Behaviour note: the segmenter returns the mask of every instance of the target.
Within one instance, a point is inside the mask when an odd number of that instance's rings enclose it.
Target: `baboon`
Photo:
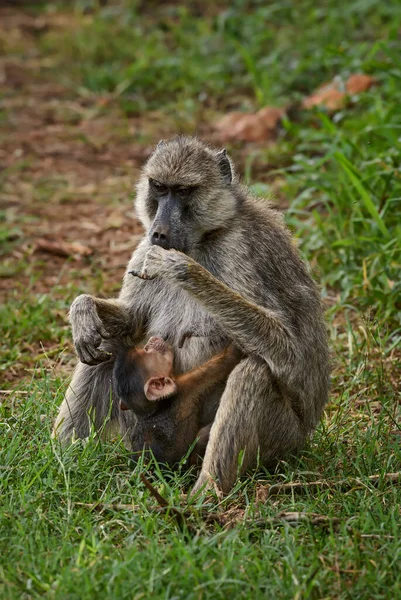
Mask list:
[[[190,457],[189,464],[195,464],[197,456],[203,456],[212,422],[218,406],[208,392],[220,383],[225,383],[230,373],[243,356],[232,344],[205,363],[183,374],[176,376],[173,371],[174,351],[172,347],[159,337],[152,337],[143,348],[122,347],[116,359],[113,374],[113,386],[120,403],[120,410],[133,410],[137,419],[131,434],[131,447],[135,453],[150,449],[158,462],[174,465],[180,461],[198,437],[198,441]]]
[[[269,467],[290,454],[298,452],[317,424],[328,396],[329,384],[328,342],[319,293],[280,215],[267,200],[254,197],[240,182],[225,150],[215,150],[195,138],[179,137],[159,144],[144,166],[137,188],[136,211],[147,231],[130,259],[119,297],[115,300],[101,300],[85,294],[75,299],[70,312],[74,343],[80,360],[55,424],[55,430],[64,439],[87,436],[91,421],[97,429],[108,419],[112,423],[118,420],[121,431],[129,437],[135,421],[132,411],[120,411],[112,387],[113,357],[125,335],[135,346],[155,335],[162,337],[174,348],[176,373],[182,373],[200,365],[232,341],[245,355],[229,376],[225,387],[217,385],[214,392],[219,403],[195,491],[217,484],[224,493],[231,489],[238,473],[238,457],[242,450],[241,473],[259,462]],[[192,337],[179,349],[178,340],[195,325],[200,337]],[[131,277],[130,271],[140,273],[142,277]]]
[[[136,347],[122,346],[115,360],[113,375],[113,386],[119,401],[121,410],[132,410],[136,416],[146,417],[155,413],[160,407],[160,402],[169,398],[177,393],[177,383],[173,373],[174,349],[160,337],[151,337],[144,347]]]

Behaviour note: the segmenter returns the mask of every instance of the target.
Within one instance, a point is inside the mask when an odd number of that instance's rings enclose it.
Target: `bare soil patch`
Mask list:
[[[40,278],[34,285],[34,291],[48,292],[55,284],[69,280],[70,270],[79,271],[84,279],[95,266],[104,270],[106,286],[120,280],[126,263],[141,233],[141,227],[133,213],[131,199],[132,187],[153,140],[147,124],[137,119],[127,119],[112,103],[106,107],[96,98],[86,98],[50,79],[45,75],[47,59],[40,56],[35,45],[35,37],[45,30],[71,26],[70,20],[57,15],[50,17],[34,17],[7,6],[0,10],[0,37],[4,52],[0,62],[0,74],[3,90],[0,108],[4,116],[1,123],[0,175],[1,179],[0,195],[1,207],[5,215],[5,242],[2,252],[4,265],[0,282],[0,295],[3,300],[18,285],[27,286],[33,272],[40,272]],[[88,248],[88,252],[61,256],[50,250],[52,244],[73,244]],[[20,44],[24,45],[23,56],[11,52]],[[144,142],[135,141],[139,133],[148,139]],[[43,239],[49,242],[47,251]]]

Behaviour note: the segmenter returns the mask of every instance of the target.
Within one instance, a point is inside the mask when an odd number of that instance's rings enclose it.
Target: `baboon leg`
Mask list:
[[[208,489],[215,486],[226,494],[235,484],[236,476],[257,465],[258,458],[264,466],[271,466],[279,459],[297,451],[305,440],[306,434],[301,421],[292,409],[290,401],[283,396],[266,364],[261,360],[246,358],[236,367],[230,375],[211,429],[210,436],[200,474],[193,490],[194,493],[204,487]],[[243,451],[241,466],[238,462],[241,451]]]
[[[92,425],[97,430],[101,429],[107,422],[109,426],[118,425],[124,430],[129,428],[129,415],[125,418],[124,423],[120,423],[118,402],[113,394],[112,381],[113,361],[109,361],[95,366],[79,363],[74,373],[73,378],[62,403],[53,429],[53,437],[59,437],[62,441],[69,442],[73,437],[82,438],[88,437]]]

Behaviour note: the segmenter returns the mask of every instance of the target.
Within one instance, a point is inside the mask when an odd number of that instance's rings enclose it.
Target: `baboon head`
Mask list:
[[[197,413],[186,409],[183,410],[184,398],[172,398],[163,401],[155,414],[144,417],[138,417],[133,430],[131,441],[133,453],[133,459],[136,460],[144,452],[145,462],[151,452],[158,462],[174,466],[183,458],[197,437],[200,430],[199,419]]]
[[[161,338],[153,336],[144,347],[122,347],[116,358],[113,373],[114,386],[120,402],[120,410],[133,410],[137,416],[143,416],[155,413],[158,409],[160,403],[173,395],[178,391],[173,373],[174,349]]]
[[[225,228],[236,213],[238,200],[234,190],[236,182],[232,164],[224,149],[217,152],[195,138],[178,137],[172,140],[160,142],[144,167],[137,189],[136,210],[148,233],[150,242],[168,249],[173,248],[188,254],[200,243],[205,236],[215,231]]]

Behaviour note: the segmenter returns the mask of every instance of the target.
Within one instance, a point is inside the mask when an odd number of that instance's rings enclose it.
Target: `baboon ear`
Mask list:
[[[220,170],[222,176],[225,183],[230,184],[233,178],[233,174],[231,162],[227,154],[226,149],[223,150],[217,153],[217,160]]]
[[[120,400],[119,405],[120,410],[123,411],[129,410],[129,408],[124,402]]]
[[[150,401],[157,401],[169,397],[177,391],[177,387],[175,382],[169,377],[152,377],[145,383],[144,390],[146,398]]]

